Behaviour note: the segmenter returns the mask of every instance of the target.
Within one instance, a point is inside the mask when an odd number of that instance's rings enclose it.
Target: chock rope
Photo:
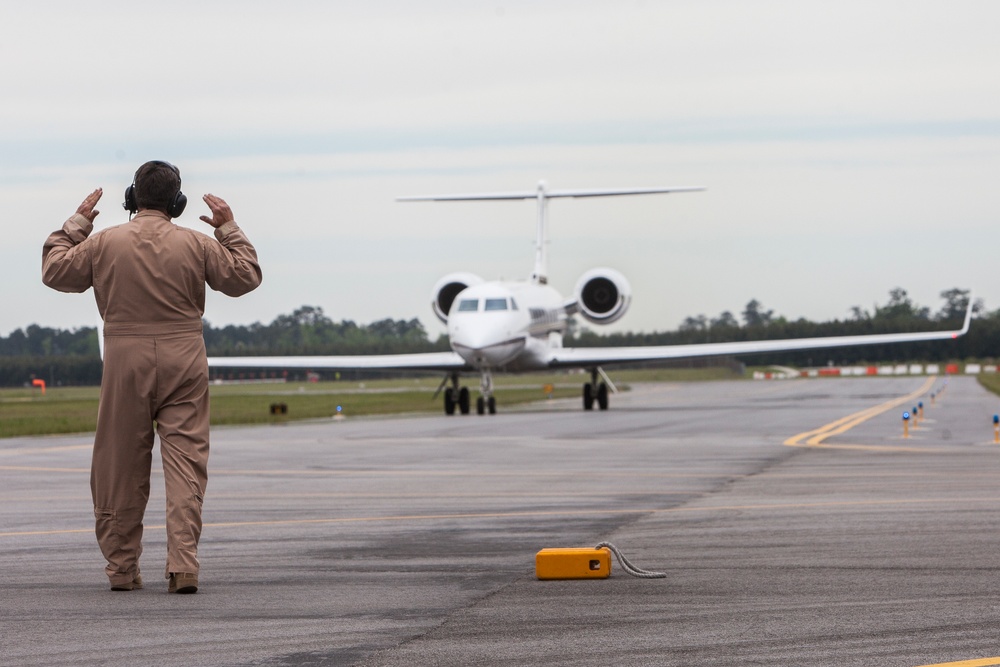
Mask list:
[[[626,558],[616,546],[609,542],[602,542],[595,547],[596,549],[607,548],[615,555],[624,570],[633,577],[642,578],[665,578],[667,573],[647,571],[636,567]]]

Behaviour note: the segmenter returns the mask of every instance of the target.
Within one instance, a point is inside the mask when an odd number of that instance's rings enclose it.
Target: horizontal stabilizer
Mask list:
[[[464,201],[487,200],[518,200],[544,198],[574,198],[649,194],[703,191],[705,188],[701,186],[677,186],[675,187],[659,187],[604,189],[557,190],[549,191],[542,189],[531,191],[469,194],[441,195],[422,195],[398,197],[395,201]]]

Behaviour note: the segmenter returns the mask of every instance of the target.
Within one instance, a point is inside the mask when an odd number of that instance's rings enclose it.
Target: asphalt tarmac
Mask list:
[[[90,436],[0,439],[0,665],[358,665],[363,667],[417,665],[845,665],[894,667],[1000,665],[1000,444],[995,444],[992,420],[1000,402],[970,378],[881,377],[640,385],[612,397],[610,411],[584,413],[575,399],[506,410],[500,393],[497,416],[432,416],[356,419],[214,430],[198,594],[183,596],[166,593],[162,476],[155,472],[142,563],[145,589],[111,593],[95,541],[89,493]],[[613,541],[637,567],[665,572],[663,580],[630,578],[615,562],[610,579],[539,582],[534,571],[535,552],[543,548],[592,546]],[[904,439],[901,413],[923,401],[925,418]]]

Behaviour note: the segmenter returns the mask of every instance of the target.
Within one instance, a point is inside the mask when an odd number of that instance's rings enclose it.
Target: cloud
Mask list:
[[[441,274],[460,269],[516,279],[531,269],[534,210],[531,204],[396,204],[395,195],[529,189],[542,177],[556,187],[696,184],[710,189],[695,195],[552,203],[553,283],[567,292],[581,271],[598,264],[614,264],[628,275],[637,293],[632,311],[615,328],[672,328],[687,315],[739,310],[752,297],[790,317],[830,318],[884,298],[890,288],[903,285],[917,301],[935,306],[940,289],[972,286],[991,308],[1000,305],[988,250],[998,198],[991,180],[1000,165],[1000,89],[991,85],[1000,47],[993,33],[1000,6],[990,2],[647,2],[374,2],[202,3],[186,0],[157,8],[112,1],[94,7],[68,2],[23,3],[6,12],[0,81],[6,92],[0,112],[0,203],[10,220],[0,258],[4,305],[0,332],[35,322],[65,326],[90,324],[91,299],[48,293],[36,279],[41,242],[97,184],[106,187],[100,226],[125,221],[118,202],[137,165],[151,158],[179,163],[193,208],[179,222],[199,229],[197,196],[211,191],[228,198],[266,260],[264,287],[247,299],[209,301],[211,322],[267,320],[307,302],[356,321],[417,316],[430,323],[427,290]]]

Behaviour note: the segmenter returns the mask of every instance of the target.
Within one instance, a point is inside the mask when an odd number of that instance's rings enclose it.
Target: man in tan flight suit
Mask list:
[[[206,285],[235,298],[258,287],[262,276],[255,249],[235,221],[227,202],[211,194],[203,196],[212,215],[199,218],[214,228],[215,238],[171,223],[187,202],[180,190],[180,171],[168,163],[156,161],[141,165],[126,193],[126,208],[137,215],[127,223],[90,235],[98,211],[94,208],[104,192],[99,188],[89,195],[62,228],[49,236],[43,247],[43,283],[63,292],[83,292],[92,286],[105,329],[104,366],[91,475],[97,539],[103,553],[112,590],[142,589],[139,565],[144,512],[149,496],[154,424],[159,435],[166,494],[168,592],[196,593],[199,569],[197,550],[202,528],[202,505],[206,487],[209,449],[209,403],[207,357],[202,332]]]

